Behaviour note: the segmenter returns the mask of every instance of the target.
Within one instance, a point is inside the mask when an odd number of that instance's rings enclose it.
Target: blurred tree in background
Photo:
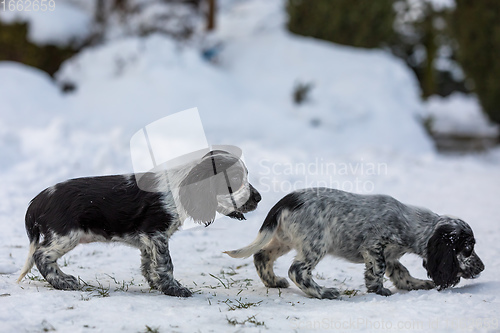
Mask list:
[[[0,20],[0,61],[7,60],[19,62],[42,69],[52,75],[57,71],[62,63],[85,47],[102,43],[108,40],[131,36],[144,36],[154,33],[167,35],[179,41],[185,42],[198,37],[206,31],[214,30],[216,26],[217,0],[143,0],[139,1],[129,0],[68,0],[67,2],[90,14],[92,29],[83,41],[71,41],[66,45],[39,45],[29,39],[29,22],[21,20],[7,23]]]
[[[197,31],[203,30],[202,26],[204,21],[210,20],[210,16],[207,12],[212,9],[215,16],[215,0],[146,0],[142,1],[126,0],[95,0],[94,17],[96,24],[92,38],[95,44],[107,39],[125,36],[145,36],[154,33],[158,33],[167,35],[179,41],[190,39]],[[210,23],[215,27],[215,21],[206,24],[207,30]]]
[[[288,26],[289,31],[302,35],[314,37],[345,45],[350,45],[358,47],[375,48],[393,39],[394,35],[393,23],[395,18],[395,13],[392,8],[393,0],[362,1],[342,0],[289,0],[287,7],[289,17]]]
[[[414,71],[419,81],[424,98],[435,94],[446,96],[456,91],[467,92],[475,91],[484,109],[493,121],[500,123],[500,38],[500,0],[455,0],[455,7],[439,7],[435,1],[427,0],[287,0],[288,28],[293,33],[357,47],[389,49]],[[77,45],[71,43],[65,46],[47,45],[36,45],[27,38],[28,26],[25,22],[6,23],[0,21],[0,60],[18,61],[44,70],[52,75],[57,71],[61,63],[84,47],[101,43],[107,40],[130,36],[143,36],[153,33],[164,34],[183,42],[193,41],[216,28],[217,0],[70,0],[75,5],[90,10],[92,17],[92,30],[86,41]]]
[[[206,29],[207,31],[211,31],[215,29],[216,27],[216,17],[217,7],[216,0],[207,0],[207,11],[206,16],[207,20]]]
[[[28,41],[27,37],[28,28],[26,23],[21,23],[5,24],[0,21],[0,60],[7,60],[19,62],[42,69],[52,75],[58,70],[61,63],[65,60],[69,58],[77,52],[76,48],[72,46],[61,47],[54,45],[50,45],[38,46]]]
[[[451,9],[435,7],[431,2],[427,1],[400,0],[394,2],[394,9],[397,13],[394,28],[396,32],[396,37],[390,44],[390,48],[393,53],[404,60],[415,73],[420,83],[422,94],[424,98],[434,95],[446,96],[456,91],[468,93],[471,87],[468,83],[456,56],[458,45],[455,40],[449,22]]]
[[[368,48],[380,47],[389,49],[397,56],[403,59],[415,73],[419,81],[424,98],[435,94],[446,96],[456,91],[467,92],[476,92],[485,110],[493,121],[500,122],[500,63],[500,0],[456,0],[456,7],[439,7],[429,0],[388,0],[366,1],[336,0],[288,0],[287,9],[289,17],[288,28],[293,33],[318,38],[345,45]]]
[[[452,13],[451,20],[454,34],[459,44],[458,57],[467,75],[474,80],[475,89],[484,110],[494,122],[500,123],[500,1],[496,0],[456,0],[456,10]]]

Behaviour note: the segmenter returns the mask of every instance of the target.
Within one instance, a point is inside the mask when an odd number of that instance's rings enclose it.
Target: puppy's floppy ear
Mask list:
[[[192,169],[180,184],[179,196],[182,205],[187,214],[192,217],[195,222],[202,223],[208,226],[214,221],[218,204],[214,187],[212,183],[214,174],[214,171],[211,159],[204,159]]]
[[[456,285],[460,281],[460,277],[458,277],[459,269],[459,265],[455,248],[458,239],[458,235],[455,227],[451,225],[442,225],[436,229],[434,233],[428,242],[427,249],[427,259],[424,266],[427,269],[428,275],[438,287],[439,290]]]

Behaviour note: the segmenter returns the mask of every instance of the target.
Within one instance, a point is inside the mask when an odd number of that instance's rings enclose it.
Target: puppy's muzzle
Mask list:
[[[473,252],[470,258],[469,264],[465,270],[462,270],[462,277],[468,279],[473,279],[479,277],[479,276],[484,269],[485,268],[484,264],[477,254]]]
[[[262,198],[259,192],[250,184],[249,183],[250,189],[250,194],[249,198],[246,203],[241,206],[239,210],[243,213],[246,213],[252,211],[256,209],[258,204],[261,200]]]

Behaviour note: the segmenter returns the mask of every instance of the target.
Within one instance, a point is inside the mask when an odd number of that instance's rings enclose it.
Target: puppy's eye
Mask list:
[[[243,179],[240,175],[231,177],[230,181],[232,186],[236,188],[240,188],[243,184]]]
[[[473,246],[471,245],[466,245],[463,250],[464,251],[462,251],[465,257],[469,257],[472,253],[473,249]]]

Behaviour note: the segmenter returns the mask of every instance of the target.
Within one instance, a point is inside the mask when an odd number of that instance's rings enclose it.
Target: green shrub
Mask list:
[[[396,14],[392,8],[393,0],[362,1],[344,0],[289,0],[287,6],[289,18],[288,27],[290,31],[302,35],[322,39],[341,44],[369,48],[376,48],[393,39],[394,34],[393,25]]]
[[[430,2],[419,2],[408,0],[357,0],[288,0],[287,8],[289,16],[288,28],[293,33],[322,39],[341,44],[366,48],[385,47],[389,49],[398,57],[404,60],[417,76],[421,89],[423,98],[436,94],[443,96],[448,95],[455,91],[469,92],[463,77],[450,69],[439,69],[435,66],[437,58],[443,58],[439,51],[444,48],[452,53],[448,56],[448,63],[456,63],[455,54],[455,42],[452,37],[447,22],[449,12],[448,8],[435,9]]]
[[[467,76],[474,81],[475,89],[484,110],[489,116],[491,120],[500,123],[500,1],[496,0],[456,0],[456,8],[452,16],[452,23],[454,34],[459,46],[458,53],[459,60]]]
[[[0,22],[0,61],[9,60],[23,63],[43,70],[52,75],[57,71],[61,63],[73,55],[77,51],[70,47],[60,47],[53,45],[38,46],[32,43],[27,40],[27,34],[28,28],[26,23],[21,23],[7,24]]]

